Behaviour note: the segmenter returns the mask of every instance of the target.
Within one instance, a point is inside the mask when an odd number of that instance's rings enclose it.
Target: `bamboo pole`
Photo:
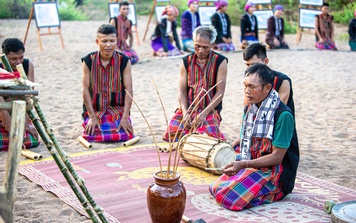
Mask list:
[[[9,135],[9,147],[7,159],[5,169],[5,181],[4,179],[5,193],[6,193],[5,198],[6,204],[7,202],[8,211],[4,213],[0,213],[3,217],[5,222],[14,222],[14,212],[16,196],[17,187],[17,182],[18,174],[21,152],[23,141],[24,130],[25,116],[25,111],[26,105],[24,101],[19,101],[17,100],[13,102],[13,106],[11,122],[11,129]]]
[[[41,123],[33,111],[27,111],[28,115],[32,121],[41,138],[46,146],[63,175],[76,196],[91,219],[94,223],[98,223],[98,220],[93,212],[93,210],[95,211],[102,222],[106,223],[108,222],[106,218],[103,214],[103,209],[96,204],[92,197],[89,193],[86,187],[82,178],[78,176],[73,167],[69,161],[67,155],[59,145],[54,135],[52,130],[49,126],[42,112],[37,99],[33,96],[35,110],[37,113],[41,121]],[[21,75],[26,78],[22,65],[21,63],[17,68]],[[5,55],[1,55],[0,57],[2,61],[5,61],[4,65],[9,64],[7,59]],[[81,194],[77,187],[78,184],[85,197]],[[7,68],[10,72],[12,71],[11,66]],[[92,210],[88,204],[88,202],[92,205]],[[46,132],[42,130],[42,126],[45,128]],[[75,180],[73,182],[72,176]],[[53,147],[54,144],[55,150]]]

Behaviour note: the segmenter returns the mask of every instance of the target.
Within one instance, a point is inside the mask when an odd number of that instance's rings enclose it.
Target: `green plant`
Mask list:
[[[347,25],[352,18],[354,18],[354,11],[356,8],[356,2],[352,3],[350,3],[346,5],[343,9],[343,10],[333,13],[334,17],[335,24],[336,23],[340,23],[344,25]]]
[[[78,8],[76,8],[76,4],[75,0],[63,0],[59,2],[59,6],[58,9],[61,21],[62,20],[87,20],[87,18],[83,11],[82,10]]]
[[[297,30],[297,27],[296,22],[292,21],[285,20],[285,25],[284,30],[285,34],[295,34]]]

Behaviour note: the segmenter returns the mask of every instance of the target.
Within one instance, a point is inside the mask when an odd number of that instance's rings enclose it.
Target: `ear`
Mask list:
[[[269,59],[270,58],[266,57],[263,62],[264,62],[264,64],[268,65],[269,61]]]
[[[99,39],[97,37],[95,41],[98,46],[99,44]]]
[[[268,83],[268,84],[265,85],[264,88],[268,93],[271,91],[272,87],[272,85]]]

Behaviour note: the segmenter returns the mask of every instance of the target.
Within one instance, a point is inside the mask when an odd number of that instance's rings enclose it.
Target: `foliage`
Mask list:
[[[32,6],[33,0],[0,0],[0,18],[8,18],[25,19],[29,18],[30,13]],[[76,8],[75,5],[75,0],[59,0],[58,3],[60,5],[59,10],[59,12],[61,20],[83,20],[87,18],[80,8]]]
[[[349,22],[353,17],[354,19],[354,12],[356,8],[356,2],[352,3],[350,3],[346,5],[343,9],[343,10],[338,11],[334,13],[331,13],[334,15],[334,19],[335,23],[340,23],[344,25],[350,24],[349,23]]]
[[[62,20],[86,20],[87,18],[86,16],[80,9],[76,8],[76,4],[75,0],[61,0],[63,1],[59,1],[59,5],[58,9],[61,21]]]

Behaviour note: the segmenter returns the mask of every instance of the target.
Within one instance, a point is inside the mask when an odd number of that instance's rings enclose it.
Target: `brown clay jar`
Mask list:
[[[173,178],[172,173],[169,179],[165,178],[167,171],[159,171],[154,174],[154,183],[148,187],[147,192],[147,204],[151,219],[153,223],[180,223],[185,209],[186,199],[186,191],[183,183],[179,180],[180,176],[177,172]],[[164,176],[159,176],[162,174]]]

